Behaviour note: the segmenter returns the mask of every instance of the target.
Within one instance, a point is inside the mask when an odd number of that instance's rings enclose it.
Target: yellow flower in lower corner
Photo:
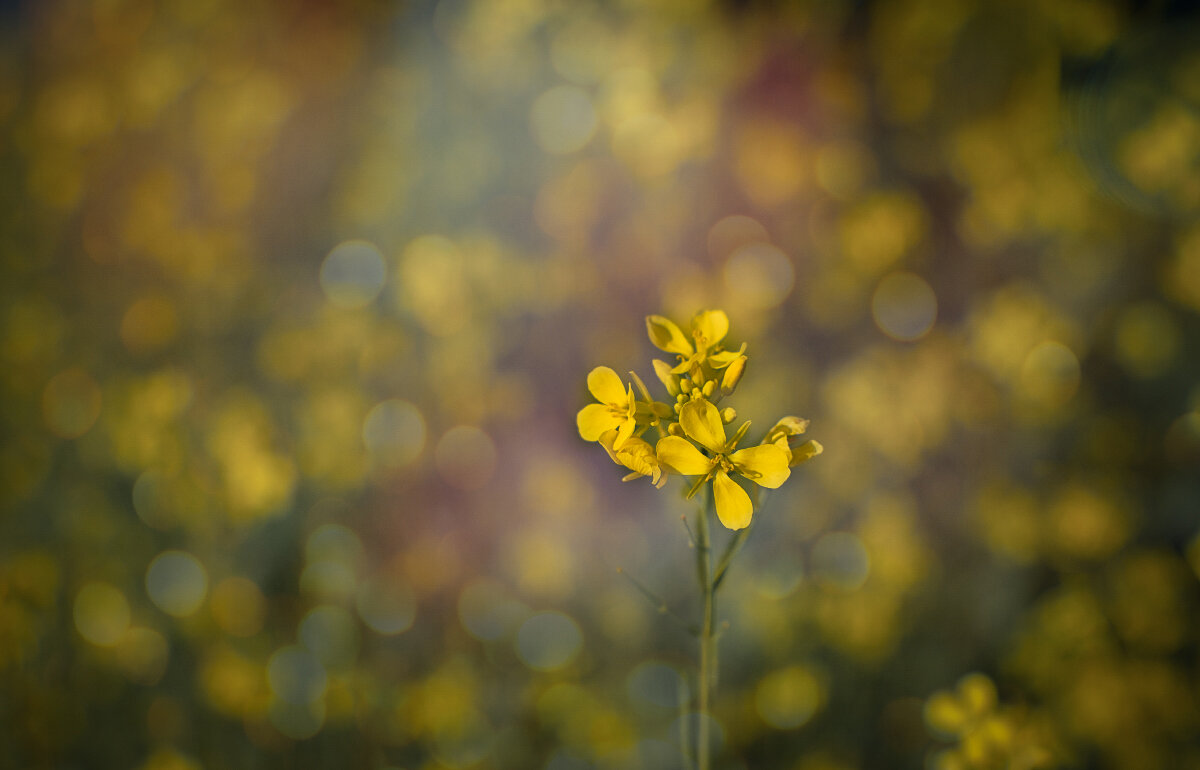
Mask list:
[[[686,437],[668,436],[661,439],[656,446],[659,461],[664,467],[686,476],[702,476],[693,488],[693,493],[706,481],[711,479],[717,516],[723,525],[733,531],[749,526],[753,513],[753,504],[748,493],[731,477],[740,475],[766,488],[779,488],[790,475],[789,452],[773,443],[737,450],[736,446],[744,435],[749,423],[744,423],[731,439],[726,439],[723,423],[718,409],[706,399],[695,399],[683,405],[680,412],[680,425]],[[710,451],[711,456],[705,456],[692,441]]]

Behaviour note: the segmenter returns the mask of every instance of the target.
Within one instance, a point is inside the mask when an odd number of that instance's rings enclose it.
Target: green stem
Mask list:
[[[705,507],[698,516],[696,531],[697,575],[703,597],[703,620],[700,632],[700,650],[698,696],[699,723],[697,733],[697,758],[698,770],[710,770],[709,708],[710,692],[717,653],[714,641],[713,631],[715,608],[715,588],[712,579],[709,526],[709,511],[712,507],[712,494],[710,485]]]

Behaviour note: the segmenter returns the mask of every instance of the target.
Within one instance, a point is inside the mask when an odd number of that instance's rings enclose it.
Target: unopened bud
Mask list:
[[[726,367],[722,378],[721,387],[722,391],[726,396],[733,392],[744,373],[747,359],[746,355],[741,355]]]
[[[668,433],[673,436],[686,437],[682,427],[679,423],[671,423],[668,427]]]
[[[707,398],[711,397],[716,388],[716,380],[709,380],[704,383],[702,390],[703,395]]]
[[[693,388],[693,384],[690,379],[685,377],[680,380],[679,385],[680,390],[685,393],[689,393]]]
[[[731,407],[727,407],[721,410],[721,418],[724,424],[729,424],[736,419],[737,415],[736,410]]]

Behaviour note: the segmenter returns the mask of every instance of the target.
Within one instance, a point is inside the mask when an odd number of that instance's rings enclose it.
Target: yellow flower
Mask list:
[[[634,375],[640,390],[648,400],[639,401],[635,398],[632,385],[624,385],[616,373],[609,367],[599,366],[590,372],[587,379],[588,389],[600,403],[585,406],[577,415],[577,426],[581,437],[588,441],[598,441],[605,432],[612,430],[616,431],[611,447],[619,448],[632,436],[639,425],[654,425],[673,412],[668,405],[650,400],[643,383]]]
[[[599,441],[614,462],[633,471],[622,479],[628,481],[641,477],[650,477],[653,484],[660,489],[666,484],[667,476],[663,471],[654,449],[648,442],[636,437],[627,438],[619,449],[613,447],[618,432],[610,430],[600,436]]]
[[[737,530],[749,525],[753,513],[753,504],[748,494],[730,475],[741,475],[766,488],[778,488],[790,475],[788,452],[772,442],[736,451],[736,445],[744,435],[749,423],[744,423],[731,439],[727,441],[720,413],[712,403],[704,399],[695,399],[681,406],[679,423],[687,438],[673,435],[662,438],[657,444],[658,461],[665,467],[685,476],[703,476],[693,487],[693,492],[711,478],[717,516],[728,529]],[[699,444],[712,454],[706,457],[691,441]]]
[[[809,440],[793,449],[789,445],[789,439],[793,436],[804,434],[809,424],[808,420],[792,416],[788,416],[779,420],[772,428],[764,439],[763,443],[772,443],[787,451],[789,455],[789,466],[793,467],[818,455],[823,452],[823,446],[817,440]]]
[[[637,424],[637,403],[634,397],[632,385],[625,386],[615,372],[610,367],[600,366],[593,369],[587,377],[587,389],[600,403],[585,406],[577,415],[577,426],[581,437],[588,441],[597,441],[606,431],[615,430],[613,446],[620,447],[633,433]]]
[[[648,316],[646,320],[649,337],[653,345],[666,352],[675,353],[679,358],[679,363],[668,370],[672,373],[681,374],[706,364],[713,369],[722,369],[734,362],[745,350],[745,343],[737,352],[724,350],[720,343],[728,333],[729,323],[727,315],[722,310],[707,310],[699,313],[692,320],[692,339],[690,340],[676,324],[665,317],[656,315]]]

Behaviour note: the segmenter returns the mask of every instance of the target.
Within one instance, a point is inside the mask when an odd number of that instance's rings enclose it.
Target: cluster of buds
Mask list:
[[[813,439],[794,445],[807,428],[808,421],[792,416],[782,418],[755,445],[745,441],[751,423],[745,420],[728,435],[726,428],[738,419],[736,409],[719,404],[734,393],[746,369],[745,343],[738,350],[727,350],[723,344],[730,325],[724,311],[707,309],[692,318],[690,339],[673,321],[658,315],[646,318],[649,339],[658,349],[675,356],[675,362],[654,360],[654,372],[675,403],[655,401],[638,375],[630,371],[631,382],[624,382],[610,367],[597,367],[587,376],[588,389],[598,402],[584,407],[576,418],[581,437],[601,444],[615,462],[631,471],[624,480],[647,477],[660,489],[671,475],[694,478],[688,489],[689,499],[710,483],[718,519],[731,531],[749,526],[755,505],[742,480],[767,488],[778,488],[790,476],[791,468],[821,453],[823,447]],[[653,428],[659,435],[653,446],[642,436]]]

